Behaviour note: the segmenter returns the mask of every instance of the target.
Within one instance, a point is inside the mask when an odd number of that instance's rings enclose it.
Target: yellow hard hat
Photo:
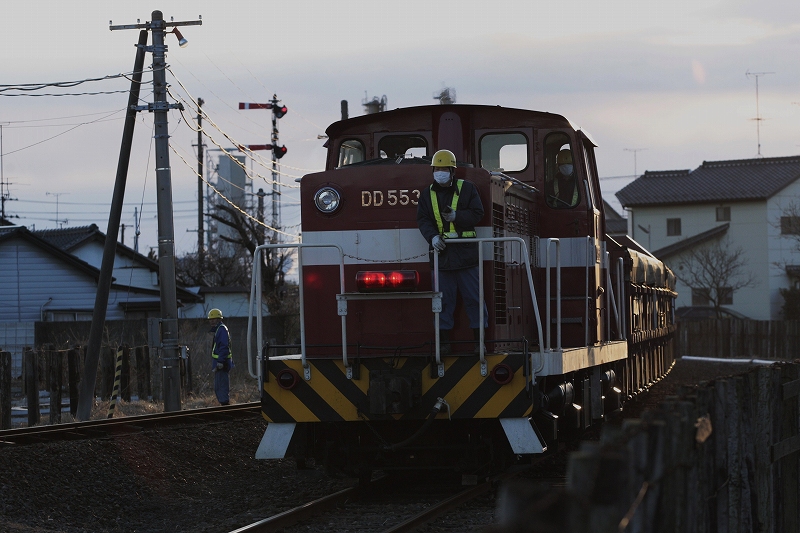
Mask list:
[[[447,150],[440,150],[435,153],[433,157],[431,167],[451,167],[455,168],[457,166],[456,161],[455,155],[451,151]]]
[[[563,149],[557,153],[556,162],[557,165],[572,164],[573,162],[571,150],[567,149]]]
[[[209,311],[208,315],[208,319],[222,319],[223,317],[221,310],[214,308]]]

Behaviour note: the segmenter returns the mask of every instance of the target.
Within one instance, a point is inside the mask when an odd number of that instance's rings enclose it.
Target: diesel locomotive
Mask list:
[[[474,476],[557,448],[560,442],[576,439],[668,372],[674,359],[675,274],[632,239],[607,237],[593,138],[559,114],[480,105],[439,105],[398,109],[335,122],[328,129],[326,170],[300,178],[302,244],[264,244],[255,253],[250,330],[256,350],[248,354],[251,374],[259,380],[263,418],[269,423],[255,456],[265,459],[293,456],[300,463],[311,457],[333,470],[365,478],[374,469],[397,470],[441,469]],[[431,185],[431,156],[439,149],[448,149],[457,157],[456,179],[470,180],[479,192],[485,215],[467,242],[478,242],[480,285],[489,324],[477,345],[459,299],[447,354],[443,354],[438,326],[442,298],[438,286],[438,256],[417,229],[417,203]],[[294,344],[268,345],[261,330],[259,269],[266,249],[296,247],[300,298],[300,339]],[[562,172],[566,158],[571,165],[569,177]]]

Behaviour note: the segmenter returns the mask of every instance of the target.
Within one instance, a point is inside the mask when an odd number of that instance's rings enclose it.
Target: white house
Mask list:
[[[159,266],[157,262],[118,242],[116,246],[112,277],[115,285],[134,288],[141,294],[149,294],[149,298],[141,298],[134,302],[125,303],[125,318],[143,318],[160,316]],[[55,247],[88,264],[99,270],[101,268],[106,236],[95,224],[88,226],[42,230],[31,232]],[[185,308],[200,303],[203,299],[195,292],[177,286],[177,297],[180,303],[179,318],[186,318]]]
[[[1,226],[0,231],[0,301],[4,302],[0,307],[0,348],[12,352],[15,369],[19,367],[22,351],[25,346],[34,347],[34,323],[44,321],[89,321],[92,317],[100,272],[98,268],[56,246],[22,226]],[[107,320],[157,316],[159,300],[159,288],[146,288],[129,285],[112,280],[106,312]],[[199,301],[200,297],[182,289],[182,296],[193,301]]]
[[[800,156],[786,157],[703,162],[701,166],[693,170],[647,172],[615,194],[628,213],[628,233],[668,264],[679,277],[677,306],[703,305],[702,296],[692,290],[682,279],[682,259],[687,251],[718,242],[731,251],[741,247],[746,264],[744,275],[753,274],[753,286],[742,288],[729,295],[723,305],[756,320],[781,320],[783,299],[778,290],[792,285],[800,264],[800,209],[792,210],[792,206],[800,207]]]

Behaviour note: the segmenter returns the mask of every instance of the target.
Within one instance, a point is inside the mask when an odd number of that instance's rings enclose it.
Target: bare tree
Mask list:
[[[747,262],[744,256],[746,251],[741,247],[732,247],[728,241],[718,241],[712,244],[691,249],[683,254],[680,260],[678,277],[687,285],[704,297],[713,305],[716,315],[720,318],[720,308],[727,299],[731,298],[736,291],[743,288],[755,286],[758,280],[747,268]]]
[[[216,206],[216,212],[212,212],[208,215],[218,222],[232,228],[235,232],[235,238],[220,234],[220,239],[234,244],[249,252],[246,261],[250,274],[252,270],[252,258],[257,246],[267,243],[265,228],[261,223],[230,205],[222,203]],[[291,266],[292,257],[290,253],[278,250],[270,250],[263,254],[264,260],[261,266],[261,275],[262,289],[267,301],[268,308],[273,315],[281,312],[282,302],[286,293],[285,280],[285,275]]]
[[[226,286],[249,287],[251,276],[251,259],[241,248],[233,255],[219,254],[212,248],[211,253],[206,254],[201,268],[197,253],[187,254],[176,259],[176,281],[185,286],[210,286],[215,287]]]

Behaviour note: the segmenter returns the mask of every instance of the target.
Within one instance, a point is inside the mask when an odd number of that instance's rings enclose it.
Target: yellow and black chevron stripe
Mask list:
[[[358,379],[347,379],[341,359],[309,359],[311,380],[302,379],[303,369],[299,357],[270,358],[262,399],[262,414],[268,422],[330,422],[368,420],[411,420],[427,418],[438,397],[444,398],[450,406],[452,419],[528,417],[532,410],[532,401],[526,386],[527,378],[524,374],[524,357],[520,354],[497,354],[486,356],[489,372],[486,377],[480,375],[480,364],[477,357],[444,357],[445,371],[444,378],[431,377],[430,365],[425,358],[413,357],[378,358],[361,359]],[[417,404],[403,414],[377,415],[369,413],[369,386],[371,373],[384,373],[394,371],[400,372],[421,371],[421,398]],[[301,376],[298,384],[291,390],[285,390],[278,385],[276,377],[284,368],[291,368]],[[500,363],[508,365],[514,373],[512,380],[506,385],[500,385],[491,378],[491,370]],[[447,413],[443,411],[437,418],[447,418]]]

